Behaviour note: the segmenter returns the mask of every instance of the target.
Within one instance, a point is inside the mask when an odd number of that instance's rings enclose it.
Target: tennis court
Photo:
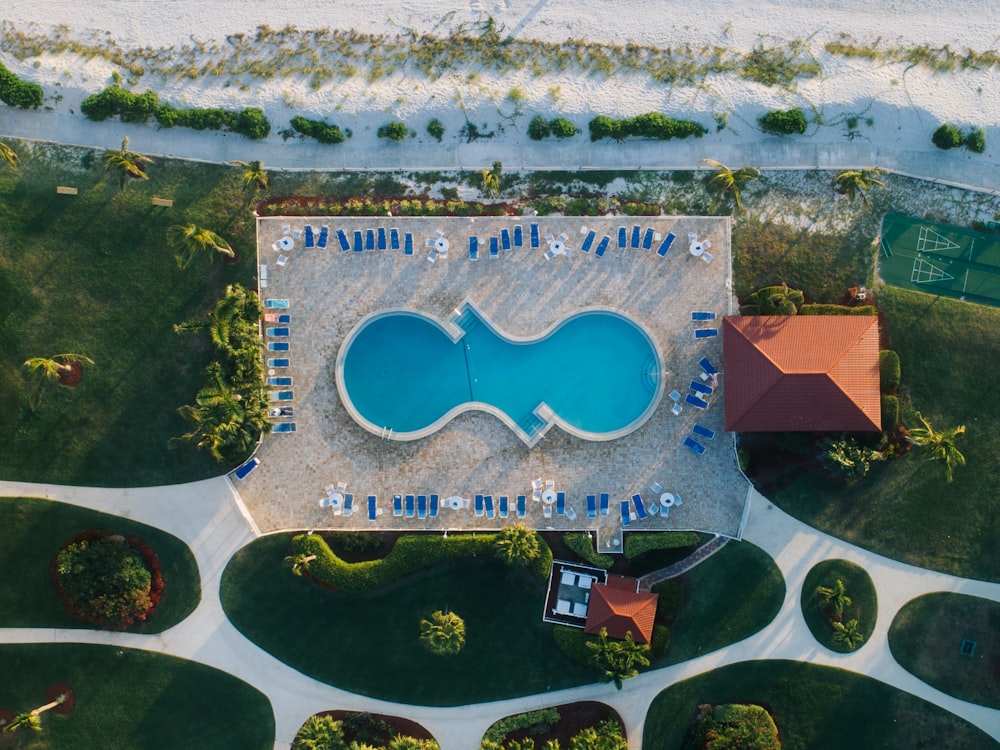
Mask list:
[[[888,284],[899,287],[952,298],[1000,307],[1000,236],[985,234],[963,228],[896,214],[887,214],[883,221],[879,264],[880,276]]]

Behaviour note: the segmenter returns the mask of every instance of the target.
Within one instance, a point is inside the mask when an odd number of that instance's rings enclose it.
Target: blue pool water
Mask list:
[[[643,423],[654,410],[662,391],[660,358],[647,333],[627,317],[611,311],[585,311],[569,317],[541,337],[519,342],[499,333],[473,308],[467,304],[453,320],[462,331],[452,334],[432,318],[405,311],[382,313],[363,321],[346,339],[338,359],[337,384],[343,401],[358,422],[373,432],[397,439],[414,439],[442,426],[454,416],[471,408],[493,412],[528,442],[551,421],[584,439],[603,440],[621,436]],[[538,415],[535,410],[544,403],[555,415]]]

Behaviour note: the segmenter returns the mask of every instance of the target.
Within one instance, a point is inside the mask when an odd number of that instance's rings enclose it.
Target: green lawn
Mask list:
[[[255,272],[254,224],[249,208],[245,209],[237,169],[164,159],[148,166],[149,181],[131,182],[119,193],[117,177],[105,175],[95,152],[69,147],[36,145],[32,156],[23,146],[20,170],[0,169],[0,372],[0,478],[98,486],[143,486],[195,480],[224,472],[227,468],[188,447],[169,449],[167,440],[184,432],[186,424],[175,411],[200,389],[209,352],[195,337],[174,334],[172,325],[207,313],[228,283],[250,284]],[[187,270],[179,270],[164,240],[168,225],[189,222],[207,226],[229,239],[242,255],[235,266],[198,258]],[[35,415],[28,410],[23,362],[28,358],[78,352],[96,361],[73,391],[50,384]],[[149,202],[153,195],[175,199],[174,208],[155,208]],[[78,196],[55,195],[56,185],[77,186]],[[143,143],[136,141],[130,147],[141,151]]]
[[[909,750],[916,748],[934,748],[938,750],[960,750],[996,748],[999,744],[974,726],[936,706],[878,681],[844,670],[788,661],[754,661],[730,665],[673,685],[658,695],[650,706],[644,728],[642,746],[645,750],[678,750],[698,703],[758,703],[771,710],[779,730],[783,750],[839,750],[843,748]]]
[[[833,638],[835,632],[825,620],[817,602],[816,588],[821,585],[832,588],[838,579],[844,583],[847,595],[851,600],[851,605],[844,608],[842,622],[857,620],[859,631],[865,639],[859,648],[868,642],[877,622],[877,593],[871,578],[863,568],[846,560],[834,559],[820,562],[809,571],[803,584],[801,595],[801,606],[805,621],[816,640],[828,649],[839,652],[847,652],[851,650]]]
[[[572,662],[556,648],[549,625],[541,621],[544,585],[525,570],[508,568],[492,557],[467,558],[448,562],[416,572],[378,589],[354,594],[333,591],[309,580],[293,576],[282,559],[290,553],[290,534],[279,534],[260,538],[235,555],[224,572],[220,594],[227,616],[244,635],[280,660],[317,679],[351,691],[393,701],[430,705],[460,705],[530,694],[593,682],[598,675],[595,670]],[[444,607],[460,615],[466,623],[466,646],[456,657],[435,657],[418,645],[419,620]]]
[[[1000,472],[993,470],[1000,447],[1000,381],[991,375],[1000,361],[1000,310],[883,286],[876,296],[887,321],[893,349],[899,353],[902,366],[902,393],[911,406],[903,408],[904,424],[916,408],[939,430],[963,423],[968,430],[956,443],[967,459],[967,466],[955,468],[953,484],[946,481],[941,464],[925,461],[919,449],[894,462],[876,465],[865,479],[853,486],[831,485],[812,475],[802,475],[769,494],[778,506],[805,522],[852,543],[909,563],[956,575],[1000,582],[1000,514],[996,500],[1000,495]]]
[[[27,645],[0,645],[0,657],[4,677],[0,682],[0,708],[18,712],[42,705],[47,688],[54,683],[66,683],[75,693],[76,705],[70,714],[61,717],[50,711],[41,715],[43,734],[22,733],[22,747],[52,750],[76,750],[99,747],[103,750],[228,750],[272,750],[274,741],[274,719],[269,700],[253,687],[225,673],[197,663],[150,652],[95,645],[67,644],[31,644]]]
[[[165,585],[161,601],[149,619],[130,628],[131,632],[152,633],[164,631],[187,617],[197,606],[201,595],[200,580],[196,561],[186,544],[168,533],[124,518],[58,502],[29,498],[0,498],[0,568],[4,573],[0,578],[0,627],[35,627],[88,628],[88,624],[69,615],[60,600],[51,579],[50,568],[56,553],[69,539],[86,530],[99,529],[142,538],[158,556]]]
[[[906,669],[935,688],[960,699],[1000,709],[1000,603],[972,596],[952,593],[933,593],[910,601],[896,614],[888,634],[889,645],[894,657]],[[975,640],[976,646],[973,655],[963,655],[960,650],[963,639]]]

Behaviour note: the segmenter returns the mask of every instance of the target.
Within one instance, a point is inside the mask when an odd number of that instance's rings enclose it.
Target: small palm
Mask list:
[[[16,169],[19,161],[19,157],[16,151],[10,146],[4,142],[0,142],[0,159],[9,166],[14,169]]]
[[[833,587],[821,586],[817,586],[816,593],[820,607],[831,607],[838,616],[842,615],[845,608],[852,606],[852,599],[847,595],[845,585],[841,579],[837,579]]]
[[[864,637],[861,633],[856,619],[852,619],[845,623],[835,622],[832,624],[834,629],[834,640],[845,645],[852,650],[858,647],[864,641]]]
[[[841,194],[847,195],[852,202],[856,196],[860,195],[866,207],[870,209],[871,205],[868,194],[875,187],[885,188],[885,183],[877,178],[886,173],[884,169],[875,168],[857,170],[845,170],[838,173],[834,178],[832,184],[835,191]]]
[[[502,172],[502,163],[496,160],[490,170],[481,170],[483,194],[487,197],[498,197],[500,192],[500,188]]]
[[[966,429],[963,424],[940,432],[934,430],[920,412],[916,412],[916,417],[922,426],[909,429],[910,439],[916,444],[930,449],[927,460],[932,461],[939,460],[944,462],[947,482],[953,482],[953,467],[965,465],[966,461],[964,456],[955,444],[957,438],[964,434]]]
[[[128,150],[129,139],[125,136],[120,150],[109,150],[102,156],[102,164],[105,171],[119,171],[120,183],[120,188],[124,187],[126,178],[143,179],[149,179],[144,165],[154,162],[150,157]]]
[[[230,244],[219,235],[212,231],[194,224],[174,225],[167,229],[167,243],[175,250],[177,263],[180,268],[186,268],[197,254],[206,253],[212,258],[216,252],[230,258],[235,257],[235,253]]]
[[[509,565],[517,563],[526,565],[539,556],[541,550],[537,532],[522,524],[514,524],[503,529],[497,537],[495,543],[496,555]]]
[[[232,160],[229,164],[243,168],[242,179],[246,187],[261,190],[267,190],[269,183],[269,177],[260,160],[255,160],[248,162],[237,160]]]
[[[754,167],[742,167],[734,171],[721,162],[711,159],[701,159],[703,163],[717,170],[709,181],[710,187],[719,194],[732,193],[737,211],[743,211],[742,196],[741,192],[743,185],[750,181],[759,179],[761,175],[760,170]]]

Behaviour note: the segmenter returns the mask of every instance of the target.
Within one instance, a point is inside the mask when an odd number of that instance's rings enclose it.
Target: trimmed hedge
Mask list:
[[[681,139],[691,136],[699,138],[708,133],[708,129],[697,122],[689,120],[675,120],[657,112],[650,112],[632,118],[616,119],[600,114],[589,122],[590,141],[597,141],[607,137],[619,142],[628,137],[640,137],[660,140]]]
[[[318,197],[305,198],[282,198],[265,201],[258,205],[258,212],[265,216],[385,216],[390,211],[395,216],[502,216],[507,208],[502,204],[487,204],[455,200],[442,201],[415,197],[411,198],[377,200],[353,198],[344,200]]]
[[[799,306],[803,305],[805,295],[799,290],[791,289],[786,285],[763,287],[752,293],[745,298],[741,312],[745,309],[755,309],[756,313],[744,312],[743,314],[778,315],[793,315],[797,313]]]
[[[482,740],[500,744],[512,733],[520,730],[527,729],[540,724],[552,725],[557,723],[561,718],[557,708],[551,707],[509,716],[499,720],[489,727]]]
[[[889,432],[894,431],[899,422],[899,401],[897,396],[889,394],[884,394],[880,396],[881,419],[882,432]]]
[[[944,123],[935,130],[932,136],[932,142],[938,149],[947,150],[961,146],[965,143],[965,138],[958,127],[947,123]]]
[[[550,122],[540,115],[536,115],[530,122],[528,128],[528,135],[533,140],[542,140],[551,135],[561,139],[576,136],[580,131],[572,122],[565,118],[561,117],[554,118]]]
[[[803,315],[876,315],[875,307],[871,305],[857,306],[848,306],[832,304],[814,303],[810,304],[804,304],[799,307],[798,314]]]
[[[653,632],[648,657],[652,663],[663,657],[669,647],[670,639],[670,630],[666,625],[660,624],[654,624]]]
[[[900,360],[898,354],[891,350],[881,350],[879,353],[879,362],[881,390],[884,392],[893,391],[897,389],[900,383],[901,377],[901,369]]]
[[[541,536],[539,536],[540,550],[540,555],[532,562],[531,569],[538,578],[543,581],[547,580],[550,573],[553,561],[553,554],[551,549]]]
[[[0,62],[0,100],[8,105],[28,109],[37,108],[42,105],[44,96],[42,88],[37,84],[21,79],[15,75]]]
[[[599,643],[599,636],[587,634],[583,629],[562,625],[553,625],[553,637],[557,647],[570,659],[575,662],[590,667],[593,651],[587,647],[587,643]]]
[[[582,533],[568,533],[563,535],[563,541],[571,550],[588,563],[601,568],[608,569],[612,567],[615,562],[612,556],[598,553],[595,549],[590,534]]]
[[[774,110],[758,117],[758,123],[764,133],[775,135],[782,135],[803,134],[806,130],[807,124],[803,111],[797,108],[786,110]]]
[[[321,143],[328,144],[337,144],[341,143],[346,139],[340,128],[336,125],[317,120],[310,120],[301,116],[294,116],[291,121],[291,127],[297,132],[305,136],[313,138]]]
[[[700,537],[696,532],[647,532],[649,533],[630,534],[626,535],[624,554],[628,560],[650,551],[662,549],[672,549],[699,545]]]

